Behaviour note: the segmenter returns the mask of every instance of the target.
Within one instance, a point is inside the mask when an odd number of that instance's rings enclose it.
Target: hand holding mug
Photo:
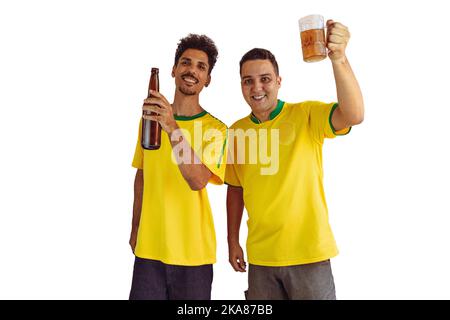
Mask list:
[[[329,51],[328,55],[331,61],[334,62],[342,61],[345,57],[345,52],[348,42],[350,38],[350,33],[347,27],[342,24],[338,22],[334,22],[333,20],[327,20],[327,47]]]

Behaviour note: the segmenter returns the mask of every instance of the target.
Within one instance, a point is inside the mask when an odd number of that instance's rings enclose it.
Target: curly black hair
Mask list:
[[[240,74],[242,70],[242,66],[246,61],[253,60],[269,60],[272,64],[274,68],[275,72],[276,75],[279,76],[279,69],[278,64],[275,57],[269,50],[259,48],[255,48],[245,53],[240,62]]]
[[[182,39],[181,38],[176,49],[174,67],[177,65],[180,58],[184,52],[188,49],[195,49],[200,50],[206,53],[208,57],[208,61],[209,67],[208,74],[210,74],[217,60],[218,55],[218,51],[214,41],[205,35],[190,34]]]

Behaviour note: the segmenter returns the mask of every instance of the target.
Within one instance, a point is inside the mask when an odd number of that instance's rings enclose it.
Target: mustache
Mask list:
[[[181,77],[183,77],[188,76],[194,79],[198,82],[200,81],[192,74],[193,73],[187,72],[181,75]]]

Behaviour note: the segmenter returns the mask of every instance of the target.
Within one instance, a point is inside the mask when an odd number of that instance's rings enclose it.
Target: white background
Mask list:
[[[229,125],[250,112],[241,96],[237,63],[245,52],[255,47],[269,48],[277,57],[283,82],[279,97],[289,103],[310,99],[329,102],[337,99],[330,61],[311,64],[302,62],[297,20],[306,14],[319,13],[349,26],[352,36],[347,52],[364,94],[366,110],[365,123],[354,128],[349,136],[326,141],[324,148],[325,185],[331,222],[341,253],[332,261],[338,299],[449,299],[450,274],[450,231],[448,125],[450,120],[448,16],[443,1],[235,1],[164,1],[1,1],[0,9],[0,299],[127,299],[131,282],[133,259],[128,243],[132,210],[134,170],[131,166],[142,102],[145,98],[151,66],[160,67],[161,92],[171,100],[175,91],[170,72],[178,40],[190,33],[204,33],[213,38],[219,49],[219,59],[212,74],[213,82],[201,95],[201,106]],[[213,299],[242,299],[248,275],[235,273],[228,264],[226,241],[225,187],[208,186],[216,227],[218,245],[213,292]],[[244,219],[241,238],[244,246],[246,233]]]

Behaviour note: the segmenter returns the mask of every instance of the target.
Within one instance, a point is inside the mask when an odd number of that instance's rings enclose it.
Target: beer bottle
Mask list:
[[[160,148],[161,142],[161,126],[157,121],[142,119],[142,127],[141,144],[144,149],[151,150],[155,150]],[[151,98],[150,90],[153,90],[159,92],[159,68],[151,68],[151,75],[149,83],[148,94],[147,98]],[[143,111],[143,115],[156,115],[156,113],[148,111]]]

